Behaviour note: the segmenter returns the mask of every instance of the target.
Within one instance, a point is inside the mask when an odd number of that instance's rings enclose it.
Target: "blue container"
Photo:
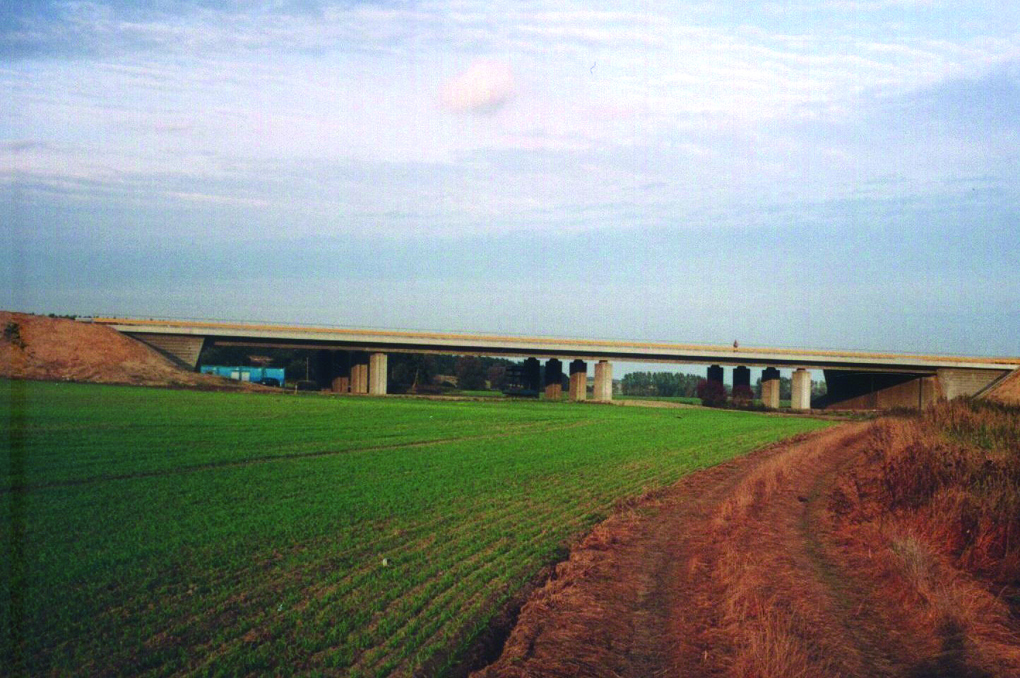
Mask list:
[[[285,370],[280,368],[233,366],[201,365],[200,372],[204,374],[211,374],[235,380],[275,386],[284,386],[285,380]]]

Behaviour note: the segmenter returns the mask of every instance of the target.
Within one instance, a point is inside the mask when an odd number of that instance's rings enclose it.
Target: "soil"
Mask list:
[[[983,398],[1009,404],[1020,404],[1020,370],[1015,370],[982,396]]]
[[[971,638],[964,644],[924,625],[931,615],[880,593],[889,589],[878,570],[864,566],[872,556],[871,545],[851,547],[838,537],[829,494],[840,470],[864,453],[868,422],[843,425],[781,443],[691,476],[656,496],[646,497],[598,526],[525,604],[497,662],[472,674],[474,678],[545,677],[758,676],[973,676],[1020,675],[1020,665],[987,671]]]
[[[4,311],[0,311],[0,378],[54,381],[65,381],[227,390],[265,390],[265,387],[187,371],[177,366],[148,346],[108,327],[67,319]]]

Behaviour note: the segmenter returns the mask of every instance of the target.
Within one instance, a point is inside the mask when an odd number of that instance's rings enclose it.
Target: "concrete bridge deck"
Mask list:
[[[914,404],[938,397],[975,394],[1009,372],[1020,368],[1020,357],[983,357],[901,353],[685,344],[456,333],[355,329],[330,327],[178,320],[151,320],[105,317],[90,319],[148,343],[194,369],[201,347],[208,341],[216,344],[288,348],[307,348],[352,351],[370,354],[376,367],[370,371],[365,360],[366,376],[351,369],[350,384],[370,382],[368,392],[385,393],[385,354],[398,352],[479,355],[510,357],[543,358],[552,360],[597,361],[596,377],[611,380],[609,361],[653,362],[736,366],[734,381],[748,379],[748,366],[771,368],[762,380],[778,379],[778,368],[792,369],[802,391],[807,369],[824,369],[828,383],[837,385],[838,397],[846,402],[883,391],[895,392],[910,391],[906,400]],[[721,368],[709,371],[709,379],[721,379]],[[800,407],[806,406],[805,395],[800,393]],[[878,398],[862,401],[878,405]],[[607,392],[604,383],[595,392]],[[810,380],[805,380],[809,395]]]
[[[835,369],[928,373],[933,374],[940,368],[958,368],[1001,371],[1020,368],[1020,357],[980,357],[804,349],[659,343],[579,339],[379,330],[195,321],[92,318],[92,322],[108,325],[125,334],[158,334],[203,337],[218,344],[237,344],[254,346],[319,348],[332,347],[350,350],[528,357],[545,357],[672,363],[773,366],[786,368]]]

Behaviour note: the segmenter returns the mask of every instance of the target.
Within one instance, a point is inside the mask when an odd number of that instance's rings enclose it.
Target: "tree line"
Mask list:
[[[621,394],[626,395],[660,397],[698,397],[698,384],[705,380],[705,376],[692,374],[661,372],[633,372],[624,376],[621,381]],[[780,400],[789,400],[792,396],[792,380],[788,377],[780,377]],[[812,396],[817,397],[826,394],[826,386],[824,381],[814,381],[812,385]],[[753,383],[752,389],[754,398],[761,398],[761,377]],[[729,393],[733,388],[727,385],[726,389]]]

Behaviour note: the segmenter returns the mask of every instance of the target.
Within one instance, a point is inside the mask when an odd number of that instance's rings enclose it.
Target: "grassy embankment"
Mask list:
[[[884,583],[876,595],[902,608],[922,611],[910,618],[920,635],[930,640],[930,675],[1010,675],[1020,664],[1020,650],[1015,642],[1020,635],[1020,481],[1020,407],[958,400],[937,405],[915,418],[882,420],[872,429],[867,456],[842,474],[832,501],[840,536],[874,578]]]
[[[569,543],[610,511],[617,500],[674,482],[684,474],[780,438],[827,425],[816,420],[710,410],[661,410],[534,402],[469,402],[217,393],[0,381],[0,506],[3,561],[0,573],[0,667],[19,666],[31,674],[176,673],[342,673],[352,675],[407,675],[422,667],[438,675],[486,628],[492,616]]]

